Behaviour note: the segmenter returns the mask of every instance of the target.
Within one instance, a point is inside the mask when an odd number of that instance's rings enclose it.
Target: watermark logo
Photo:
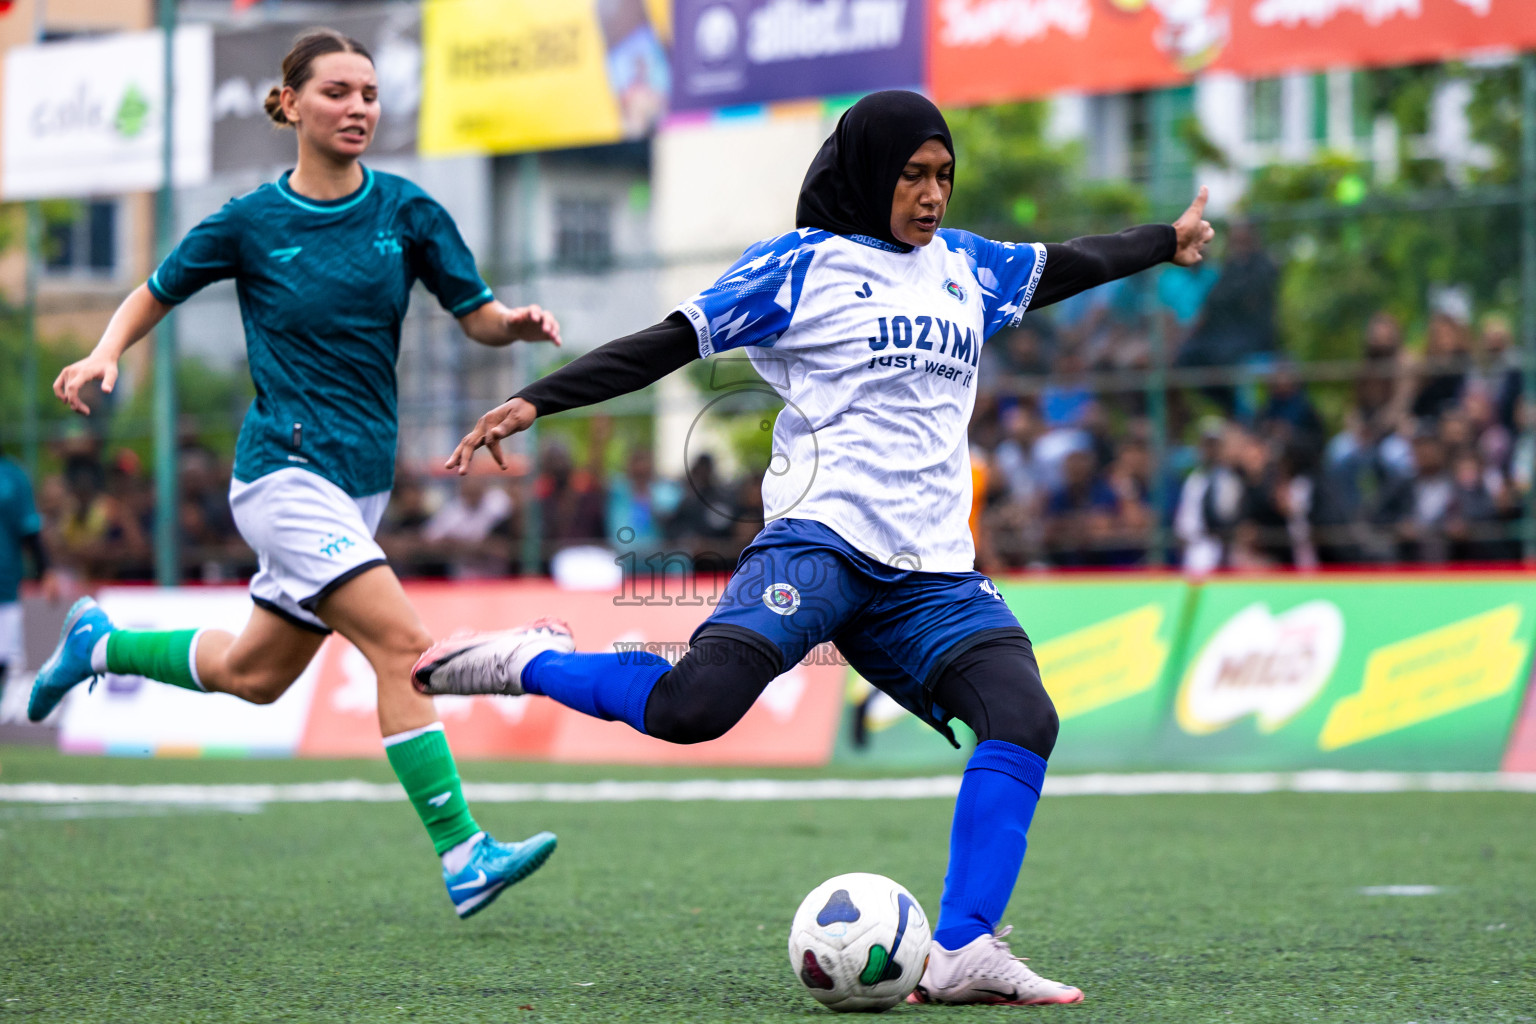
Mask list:
[[[764,605],[770,610],[782,616],[788,616],[794,614],[799,608],[801,604],[801,596],[798,590],[789,583],[780,582],[771,584],[764,590],[762,597]]]

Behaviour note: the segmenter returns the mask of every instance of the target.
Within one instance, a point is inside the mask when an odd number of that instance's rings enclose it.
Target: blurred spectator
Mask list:
[[[447,565],[448,575],[454,578],[486,578],[504,574],[507,570],[511,554],[505,530],[500,529],[511,519],[513,503],[502,481],[487,474],[472,473],[458,478],[457,492],[427,520],[422,529],[422,538]]]
[[[1420,419],[1433,419],[1452,408],[1459,402],[1468,376],[1470,349],[1467,325],[1450,312],[1436,311],[1430,318],[1424,359],[1419,369],[1419,382],[1416,394],[1410,408],[1412,415]]]
[[[1060,355],[1049,383],[1041,393],[1041,411],[1046,423],[1052,427],[1073,427],[1080,424],[1089,407],[1094,404],[1094,394],[1082,378],[1086,370],[1086,365],[1080,349],[1074,346],[1066,349]]]
[[[1084,448],[1068,453],[1063,463],[1062,484],[1051,493],[1045,507],[1047,544],[1051,562],[1063,566],[1089,566],[1110,564],[1113,557],[1110,550],[1118,532],[1120,505],[1119,497],[1096,466],[1093,454]]]
[[[1038,506],[1048,488],[1046,474],[1036,455],[1036,445],[1045,432],[1045,426],[1033,404],[1021,403],[1010,409],[1003,421],[1004,436],[994,451],[992,491],[1006,495],[1006,500],[1031,506]]]
[[[22,468],[0,453],[0,696],[4,693],[9,676],[26,670],[25,651],[20,586],[29,562],[32,573],[41,581],[44,594],[51,600],[57,600],[60,590],[59,582],[50,567],[42,534],[42,522],[35,505],[31,483]]]
[[[435,546],[423,540],[422,532],[433,514],[429,491],[421,478],[403,467],[397,470],[396,483],[376,536],[397,575],[403,578],[427,576],[439,577],[448,575],[448,566],[438,558]]]
[[[761,475],[749,472],[743,475],[736,485],[731,513],[733,521],[731,544],[733,557],[748,545],[764,525],[764,507],[761,491]]]
[[[733,533],[734,521],[731,514],[734,497],[729,487],[718,479],[715,461],[712,455],[706,452],[699,455],[688,470],[687,487],[681,495],[676,512],[668,525],[669,539],[679,543],[693,556],[709,553],[719,554]]]
[[[1292,444],[1316,447],[1321,445],[1324,433],[1322,420],[1311,399],[1303,388],[1293,365],[1283,361],[1275,365],[1270,376],[1267,398],[1258,418],[1258,426],[1264,436],[1284,446]]]
[[[1279,270],[1260,246],[1258,237],[1252,226],[1239,222],[1230,226],[1225,256],[1217,278],[1207,294],[1201,319],[1177,354],[1176,366],[1197,368],[1239,365],[1251,357],[1272,352],[1277,348],[1275,317]],[[1235,407],[1235,392],[1231,385],[1211,385],[1204,392],[1229,412]]]
[[[1477,364],[1469,376],[1468,387],[1478,386],[1490,401],[1499,423],[1511,431],[1514,427],[1516,406],[1522,393],[1523,383],[1519,360],[1514,351],[1512,330],[1508,319],[1501,314],[1493,313],[1483,317],[1480,326],[1476,353]]]
[[[1178,351],[1198,322],[1206,300],[1219,275],[1212,261],[1206,260],[1192,267],[1183,267],[1166,263],[1158,272],[1156,294],[1163,311],[1165,339],[1169,351]]]
[[[682,500],[682,489],[676,481],[655,478],[653,456],[648,446],[637,445],[629,451],[625,472],[612,478],[608,486],[607,517],[607,535],[623,549],[645,553],[660,550],[668,522],[677,512]]]
[[[1458,519],[1456,486],[1448,472],[1447,455],[1445,444],[1431,427],[1420,427],[1413,441],[1414,474],[1410,478],[1396,480],[1383,494],[1375,519],[1378,524],[1389,529],[1396,544],[1396,558],[1402,561],[1426,563],[1446,562],[1450,556],[1451,535],[1459,531],[1455,525]]]
[[[536,498],[540,508],[540,524],[547,555],[573,542],[606,542],[604,519],[607,501],[604,490],[591,470],[577,471],[568,448],[562,442],[552,441],[545,446],[540,463],[542,472],[535,485]],[[600,460],[600,446],[594,442],[595,458]]]
[[[1174,521],[1175,536],[1184,545],[1182,564],[1185,571],[1197,575],[1209,573],[1224,564],[1223,523],[1233,520],[1241,497],[1241,484],[1235,472],[1222,462],[1224,427],[1222,421],[1213,417],[1202,422],[1199,449],[1199,464],[1185,479],[1181,489]]]

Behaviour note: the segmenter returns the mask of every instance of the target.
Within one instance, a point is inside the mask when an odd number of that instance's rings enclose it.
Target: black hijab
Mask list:
[[[953,157],[954,147],[946,121],[936,106],[922,95],[901,89],[871,93],[845,112],[809,167],[799,195],[795,226],[823,229],[841,235],[866,235],[906,251],[911,248],[893,238],[890,229],[892,201],[898,178],[915,151],[932,137],[940,139]]]

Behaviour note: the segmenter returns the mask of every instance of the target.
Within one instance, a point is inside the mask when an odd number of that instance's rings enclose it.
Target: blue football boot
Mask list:
[[[487,835],[476,844],[465,867],[453,875],[444,868],[444,880],[459,918],[467,918],[490,904],[506,887],[522,880],[540,868],[557,847],[557,837],[546,830],[520,842],[502,843]]]
[[[115,628],[110,619],[92,597],[81,597],[71,608],[62,628],[59,644],[36,675],[27,710],[29,720],[39,722],[46,718],[74,686],[97,675],[91,664],[92,652],[97,643]]]

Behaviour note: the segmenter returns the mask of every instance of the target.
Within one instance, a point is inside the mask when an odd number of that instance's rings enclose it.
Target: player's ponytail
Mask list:
[[[356,53],[373,62],[372,55],[361,42],[332,29],[321,28],[308,31],[297,37],[282,63],[282,84],[271,89],[264,101],[264,109],[271,120],[278,126],[286,126],[290,124],[283,112],[281,98],[283,89],[288,88],[297,91],[312,78],[314,61],[321,56],[332,53]]]

